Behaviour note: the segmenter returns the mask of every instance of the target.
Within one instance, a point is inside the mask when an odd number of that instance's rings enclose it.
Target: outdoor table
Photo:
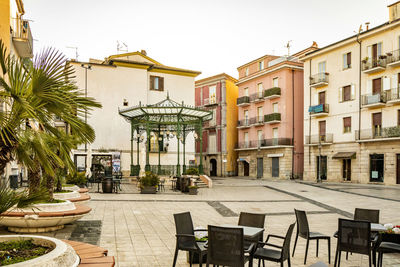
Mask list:
[[[243,230],[243,234],[245,239],[246,238],[253,239],[259,236],[264,233],[264,228],[251,227],[247,226],[234,225],[224,224],[223,227],[238,228],[242,228]]]

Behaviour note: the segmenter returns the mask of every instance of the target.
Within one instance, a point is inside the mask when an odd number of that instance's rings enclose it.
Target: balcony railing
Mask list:
[[[12,21],[12,33],[13,41],[15,45],[17,51],[20,57],[25,58],[29,58],[33,57],[33,38],[31,32],[30,26],[29,25],[29,21],[21,19],[22,18],[13,18]]]
[[[318,104],[320,105],[310,106],[308,112],[309,110],[310,115],[326,114],[329,113],[329,104]]]
[[[254,141],[245,141],[237,143],[236,148],[241,149],[255,148],[259,147],[260,142],[256,140],[252,140]]]
[[[325,134],[323,135],[316,135],[306,136],[305,141],[306,144],[321,144],[332,143],[333,141],[333,134]]]
[[[362,95],[362,99],[361,97],[362,103],[361,101],[362,106],[375,106],[384,105],[386,102],[386,97],[385,93],[379,93],[377,94],[370,94]]]
[[[203,104],[204,106],[213,105],[217,104],[216,98],[207,98],[203,100]]]
[[[240,149],[259,148],[277,146],[289,146],[293,144],[292,139],[288,138],[273,138],[269,139],[265,139],[240,142],[236,145],[236,148]]]
[[[399,102],[400,100],[400,88],[396,88],[392,89],[385,91],[386,95],[386,102]]]
[[[238,127],[250,127],[250,119],[246,119],[242,120],[239,120],[238,123]]]
[[[386,56],[380,56],[377,58],[373,58],[365,60],[362,61],[362,71],[366,73],[374,73],[382,70],[386,68]]]
[[[400,137],[400,126],[394,126],[392,127],[378,127],[370,129],[365,129],[360,131],[356,130],[355,135],[356,140],[363,140],[376,139],[389,138],[393,138]]]
[[[250,101],[252,102],[256,102],[263,101],[264,99],[263,92],[256,92],[258,93],[251,94],[250,97]]]
[[[281,94],[281,88],[277,87],[273,87],[273,88],[268,89],[264,91],[264,97],[267,98],[275,98],[280,96]]]
[[[250,103],[250,99],[249,96],[244,96],[237,99],[237,105],[241,105],[248,104]]]
[[[310,85],[313,87],[319,87],[323,86],[328,85],[329,81],[329,73],[323,72],[322,73],[318,73],[314,75],[310,76]]]
[[[395,67],[400,65],[400,50],[397,50],[387,53],[387,61],[386,61],[388,66]]]
[[[265,123],[280,122],[281,120],[281,113],[270,113],[272,114],[268,114],[264,115],[264,121]]]

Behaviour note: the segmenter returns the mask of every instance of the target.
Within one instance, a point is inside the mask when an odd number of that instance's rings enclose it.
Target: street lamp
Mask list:
[[[81,64],[81,67],[85,69],[85,98],[87,98],[87,70],[91,70],[91,65],[89,64]],[[86,156],[85,163],[85,169],[87,169],[87,142],[85,142],[85,148],[84,146]],[[87,110],[85,110],[85,124],[87,124]]]
[[[319,136],[319,140],[318,144],[319,154],[318,163],[319,167],[318,170],[318,174],[317,183],[321,183],[321,174],[322,170],[321,161],[322,163],[321,156],[321,148],[322,150],[321,137],[323,136]]]

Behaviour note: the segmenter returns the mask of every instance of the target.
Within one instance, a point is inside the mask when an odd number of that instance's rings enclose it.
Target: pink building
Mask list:
[[[291,56],[280,57],[269,54],[238,67],[239,79],[237,83],[239,90],[239,96],[237,100],[238,108],[238,143],[236,149],[238,153],[238,172],[240,176],[254,176],[268,178],[274,177],[284,179],[302,176],[303,170],[303,63],[297,59],[301,56],[317,48],[316,42],[310,47]]]

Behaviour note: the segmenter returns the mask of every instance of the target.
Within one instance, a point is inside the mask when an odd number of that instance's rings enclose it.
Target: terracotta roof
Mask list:
[[[236,83],[238,80],[235,78],[225,73],[221,73],[216,75],[208,77],[195,81],[195,85],[200,84],[210,81],[220,79],[227,79],[232,81]]]

